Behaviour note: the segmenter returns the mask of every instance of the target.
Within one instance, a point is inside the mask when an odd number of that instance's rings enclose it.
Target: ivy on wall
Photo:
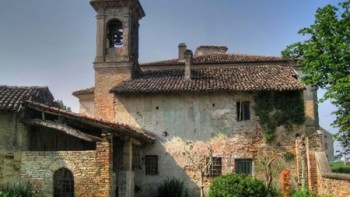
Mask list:
[[[254,99],[255,103],[254,108],[259,122],[262,127],[265,139],[269,142],[273,141],[276,135],[275,132],[277,127],[282,126],[288,131],[291,131],[293,128],[293,124],[303,124],[305,120],[304,103],[301,91],[286,91],[282,92],[268,91],[260,92]]]

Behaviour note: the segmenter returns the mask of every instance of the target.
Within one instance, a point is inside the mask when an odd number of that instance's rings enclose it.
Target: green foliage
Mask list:
[[[277,187],[273,184],[272,183],[269,189],[268,187],[268,189],[267,193],[268,191],[267,197],[282,197],[283,195],[281,191],[277,189]]]
[[[331,163],[330,165],[332,172],[343,173],[345,173],[350,174],[350,163],[347,163],[346,165],[342,162],[333,162],[335,163]]]
[[[33,197],[37,196],[33,190],[33,188],[31,184],[28,184],[24,186],[16,184],[12,186],[6,185],[8,186],[1,186],[0,189],[0,197]]]
[[[165,180],[163,184],[158,187],[158,197],[165,197],[163,196],[172,197],[181,197],[184,192],[184,197],[188,196],[187,190],[184,189],[184,186],[183,181],[181,181],[175,178],[169,179]]]
[[[285,152],[283,155],[285,161],[288,162],[293,161],[295,157],[295,155],[293,153],[289,152]]]
[[[255,98],[255,102],[254,109],[256,114],[259,118],[259,122],[263,129],[264,136],[267,141],[270,142],[275,138],[275,132],[276,128],[283,125],[287,131],[291,131],[293,124],[300,124],[304,123],[305,119],[304,108],[304,103],[302,97],[301,91],[287,91],[285,92],[262,92],[258,94]]]
[[[306,37],[304,41],[295,43],[287,47],[282,53],[282,56],[298,58],[298,63],[303,65],[302,69],[305,75],[302,81],[313,85],[317,88],[323,88],[327,91],[321,101],[331,99],[333,104],[338,108],[334,113],[337,119],[333,122],[333,126],[340,128],[336,137],[341,143],[345,136],[350,136],[350,0],[346,0],[337,6],[330,5],[320,8],[316,11],[314,24],[306,28],[301,29],[298,33]],[[350,147],[348,142],[345,146]]]
[[[293,191],[291,194],[291,197],[317,197],[319,196],[312,191],[313,190],[305,189],[301,188],[301,189]]]
[[[71,112],[71,108],[66,106],[63,102],[62,100],[55,100],[53,104],[53,106],[58,108],[61,109],[66,110]]]
[[[228,174],[214,179],[210,186],[209,193],[209,197],[243,197],[241,196],[250,197],[266,197],[267,195],[267,190],[263,182],[252,177],[241,174]]]

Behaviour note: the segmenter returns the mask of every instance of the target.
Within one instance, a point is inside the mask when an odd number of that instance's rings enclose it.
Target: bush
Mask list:
[[[6,185],[8,186],[1,186],[0,189],[0,197],[34,197],[35,195],[33,191],[33,188],[31,184],[28,184],[24,186],[16,184],[12,186]]]
[[[311,191],[311,190],[300,188],[302,189],[297,190],[292,192],[291,197],[314,197],[318,196]]]
[[[241,196],[248,197],[265,197],[269,194],[267,194],[267,190],[263,182],[252,177],[241,174],[231,174],[227,175],[221,176],[213,180],[213,181],[210,186],[209,193],[209,197],[243,197]]]
[[[185,191],[183,183],[183,181],[181,181],[175,178],[165,180],[163,184],[158,187],[158,197],[181,197],[184,190],[184,195],[188,197],[187,190]]]

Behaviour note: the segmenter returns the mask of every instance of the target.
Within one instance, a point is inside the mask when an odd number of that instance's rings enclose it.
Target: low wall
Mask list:
[[[19,182],[20,180],[20,172],[21,158],[21,154],[22,153],[18,152],[0,151],[0,185],[7,185],[7,184],[11,185]]]
[[[350,174],[334,173],[331,172],[326,155],[324,152],[317,152],[315,153],[317,164],[317,172],[318,192],[320,195],[343,196],[350,196]]]
[[[53,176],[56,170],[63,168],[67,168],[73,173],[74,179],[74,191],[75,195],[80,197],[87,196],[105,197],[110,196],[110,183],[111,179],[110,156],[110,150],[108,142],[98,142],[96,151],[71,151],[49,152],[22,152],[21,173],[21,183],[31,182],[40,188],[44,196],[50,197],[53,196]]]

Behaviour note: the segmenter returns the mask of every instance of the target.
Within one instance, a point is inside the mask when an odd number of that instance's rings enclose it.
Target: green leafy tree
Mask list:
[[[58,108],[61,109],[66,110],[70,112],[71,112],[71,108],[66,106],[63,102],[62,100],[55,100],[53,104],[53,106]]]
[[[289,45],[281,54],[286,57],[298,58],[298,63],[302,65],[302,70],[304,73],[303,81],[308,84],[312,84],[317,88],[322,88],[327,91],[321,101],[328,99],[338,108],[334,113],[336,118],[332,125],[340,129],[335,137],[340,141],[348,138],[346,136],[350,137],[350,0],[338,3],[338,6],[330,5],[320,8],[316,12],[314,24],[306,28],[301,29],[298,33],[306,37],[306,40]],[[344,143],[347,147],[348,149],[349,144]]]

